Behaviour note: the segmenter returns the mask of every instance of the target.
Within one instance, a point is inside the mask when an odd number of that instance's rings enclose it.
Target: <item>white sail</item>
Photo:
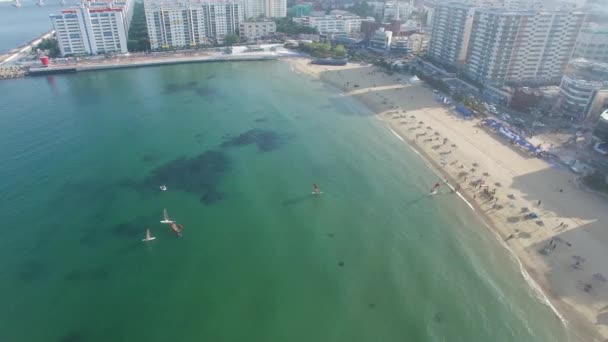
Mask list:
[[[163,216],[163,220],[159,222],[164,223],[170,223],[174,222],[170,220],[168,213],[166,209],[164,209]]]
[[[141,241],[146,241],[144,242],[150,241],[156,239],[156,237],[151,236],[150,230],[149,227],[146,231],[146,237]]]

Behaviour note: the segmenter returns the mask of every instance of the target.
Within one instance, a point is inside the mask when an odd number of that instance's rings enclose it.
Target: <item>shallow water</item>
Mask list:
[[[528,286],[510,255],[458,197],[448,194],[427,197],[428,188],[438,179],[423,162],[360,104],[319,83],[293,73],[282,61],[169,66],[20,79],[0,84],[5,101],[0,102],[0,212],[5,228],[0,232],[0,299],[5,309],[0,311],[0,341],[193,341],[567,341],[570,334]],[[176,238],[167,226],[159,223],[164,208],[185,228],[181,239]],[[141,241],[147,226],[158,239],[145,245]],[[311,196],[313,182],[319,184],[324,195]],[[166,183],[166,193],[157,189]]]

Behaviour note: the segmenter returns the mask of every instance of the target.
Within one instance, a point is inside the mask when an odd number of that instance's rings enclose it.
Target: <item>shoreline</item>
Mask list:
[[[342,95],[354,97],[385,123],[391,132],[421,157],[425,164],[464,201],[518,263],[522,276],[541,302],[549,307],[574,336],[585,341],[602,341],[608,337],[608,330],[599,324],[601,316],[607,305],[604,286],[588,280],[594,286],[591,301],[588,292],[581,290],[581,274],[572,275],[570,258],[575,253],[585,253],[590,245],[589,239],[597,239],[588,232],[577,228],[597,226],[599,221],[607,222],[600,219],[600,213],[592,220],[584,217],[586,213],[569,213],[560,206],[547,208],[543,205],[536,206],[536,198],[542,198],[544,202],[555,196],[550,189],[534,189],[534,196],[519,184],[517,178],[547,172],[545,183],[553,181],[558,183],[571,176],[563,170],[557,170],[543,160],[526,156],[476,124],[478,120],[462,120],[454,112],[434,101],[434,95],[428,87],[422,83],[411,85],[403,82],[400,78],[407,80],[410,76],[403,74],[388,75],[383,71],[372,66],[348,65],[344,67],[308,65],[306,58],[288,60],[294,70],[319,80],[338,89]],[[482,192],[465,180],[470,176],[488,181],[497,193],[495,202],[493,194],[490,201],[493,205],[482,199]],[[600,242],[593,246],[594,259],[599,260],[608,255],[608,235],[604,232]],[[568,187],[568,194],[577,190],[575,201],[580,201],[579,206],[565,203],[565,207],[579,207],[590,201],[599,202],[592,194]],[[523,220],[518,209],[525,207],[539,212],[540,220]],[[419,139],[433,140],[429,144],[443,136],[453,147],[445,152],[446,146],[429,146]],[[559,228],[567,219],[568,225],[562,229],[548,231],[546,221],[561,222]],[[458,169],[456,164],[476,165],[475,169],[489,169],[482,176],[475,173],[482,170]],[[538,251],[552,244],[560,246],[546,256],[541,255]],[[415,96],[404,102],[403,88],[411,88]],[[604,271],[605,266],[597,264],[598,271]],[[573,251],[573,246],[582,247],[580,252]],[[434,132],[434,138],[429,138],[428,132]],[[507,200],[503,197],[506,192],[510,192]],[[480,162],[483,156],[487,159],[485,163]],[[467,173],[463,181],[462,172]],[[508,222],[509,218],[518,221]],[[566,229],[572,223],[572,228]]]

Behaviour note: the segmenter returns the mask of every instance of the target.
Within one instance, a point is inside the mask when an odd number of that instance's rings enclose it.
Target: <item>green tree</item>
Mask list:
[[[344,46],[342,45],[338,45],[334,47],[333,51],[335,56],[338,57],[344,57],[346,53],[346,50]]]
[[[240,37],[237,35],[233,34],[229,34],[224,37],[224,43],[229,46],[232,46],[239,43],[240,41]]]
[[[287,17],[283,18],[275,18],[276,28],[277,32],[286,34],[287,35],[292,36],[300,34],[317,34],[318,32],[316,28],[304,26],[300,24],[293,22],[291,18]]]
[[[148,51],[150,50],[150,43],[148,35],[147,26],[145,16],[144,6],[142,2],[137,2],[134,4],[133,15],[129,30],[127,44],[127,50],[131,52]]]
[[[58,43],[58,41],[54,37],[52,38],[46,38],[41,41],[35,48],[35,49],[44,50],[48,50],[48,56],[52,58],[55,58],[60,56],[60,51]]]
[[[373,16],[373,7],[368,4],[367,1],[357,1],[348,9],[349,11],[362,17],[369,17]]]

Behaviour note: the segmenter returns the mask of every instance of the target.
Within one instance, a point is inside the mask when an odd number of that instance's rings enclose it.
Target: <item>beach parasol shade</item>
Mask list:
[[[583,257],[578,255],[573,255],[572,258],[576,261],[580,262],[584,262],[587,260]]]

